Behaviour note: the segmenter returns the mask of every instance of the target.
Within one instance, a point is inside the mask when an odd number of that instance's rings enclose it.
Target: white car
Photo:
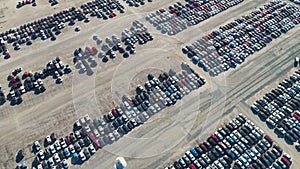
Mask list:
[[[77,139],[80,139],[81,137],[81,135],[79,131],[75,131],[75,135]]]
[[[50,145],[49,149],[52,154],[56,153],[56,149],[58,152],[60,150],[60,146],[55,148],[54,145]]]
[[[73,145],[71,145],[73,144],[69,145],[69,149],[72,155],[73,154],[75,153],[75,149]]]
[[[61,148],[59,141],[56,141],[54,144],[55,147],[58,152]],[[52,144],[50,147],[50,151],[51,150],[51,146],[53,146]]]
[[[96,151],[93,145],[91,143],[90,146],[88,148],[91,154],[94,154]]]
[[[40,143],[37,141],[36,142],[35,140],[34,145],[37,151],[39,151],[41,147]]]
[[[53,157],[55,162],[58,163],[61,161],[59,156],[58,153],[55,153]]]
[[[134,110],[136,114],[140,114],[140,112],[137,107],[133,107],[133,111]]]
[[[38,164],[40,165],[37,165],[37,169],[43,169],[43,168],[42,164]]]
[[[100,136],[100,135],[97,129],[95,129],[94,132],[96,138],[99,138]]]
[[[152,113],[154,114],[158,111],[152,106],[150,106],[149,108]]]
[[[101,126],[99,126],[98,129],[101,135],[102,135],[106,134],[104,132],[104,128]]]
[[[20,87],[21,93],[26,93],[25,87],[23,85],[21,86]]]
[[[38,153],[38,154],[40,161],[44,160],[45,158],[44,151],[42,150],[41,149]]]
[[[115,138],[112,133],[109,133],[108,135],[111,141],[114,142],[115,140]]]
[[[53,167],[54,166],[54,162],[51,156],[48,160],[48,163],[50,167]]]
[[[83,152],[81,152],[80,151],[79,156],[81,159],[81,161],[85,161],[86,159],[86,158]]]
[[[145,112],[142,113],[142,114],[146,120],[149,119],[149,115]]]
[[[125,111],[125,113],[129,120],[131,117],[131,113],[129,111]]]
[[[62,163],[64,167],[64,168],[68,168],[68,163],[66,159],[64,159],[63,158]]]
[[[50,135],[47,135],[45,138],[46,143],[49,145],[53,142],[52,141]]]
[[[119,133],[117,133],[119,132],[115,130],[114,129],[113,134],[115,137],[115,138],[119,139],[121,137]]]
[[[184,89],[187,94],[191,92],[185,85],[183,88],[183,91]]]
[[[157,103],[153,105],[156,110],[158,111],[162,110],[161,109]]]
[[[62,148],[66,148],[67,146],[65,141],[63,139],[60,143]]]
[[[134,110],[130,110],[131,115],[134,117],[136,117],[136,114]]]
[[[196,159],[190,151],[187,151],[186,154],[192,161],[195,161]]]

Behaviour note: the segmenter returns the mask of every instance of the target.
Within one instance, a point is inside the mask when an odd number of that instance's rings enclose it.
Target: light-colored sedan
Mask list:
[[[81,151],[79,154],[79,155],[81,159],[81,161],[85,161],[86,159],[86,158],[83,152]]]
[[[96,151],[93,145],[91,143],[90,146],[88,148],[91,154],[94,154]]]
[[[58,153],[55,153],[53,157],[55,162],[55,163],[59,163],[61,161],[59,156]]]
[[[115,140],[115,138],[113,134],[111,133],[108,134],[108,135],[111,141],[114,142]]]

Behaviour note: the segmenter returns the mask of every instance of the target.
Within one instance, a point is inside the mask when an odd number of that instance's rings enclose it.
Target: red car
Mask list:
[[[6,52],[6,58],[10,58],[11,56],[9,52]]]
[[[217,142],[219,142],[219,138],[214,134],[211,134],[211,137]]]
[[[190,169],[197,169],[197,168],[192,162],[189,166]]]
[[[72,144],[71,141],[71,140],[70,136],[66,136],[65,139],[65,140],[68,145]]]
[[[206,153],[208,150],[208,149],[202,142],[200,145],[200,149],[201,147]]]
[[[271,145],[274,141],[274,140],[270,138],[270,136],[269,135],[265,135],[264,139],[265,138]]]
[[[98,140],[95,140],[93,143],[94,148],[97,150],[101,148],[100,144]]]
[[[119,115],[117,111],[115,110],[117,109],[112,109],[111,111],[114,117],[117,118]]]
[[[91,130],[88,134],[89,138],[93,141],[91,142],[95,142],[97,140],[93,132]]]
[[[166,12],[165,11],[165,9],[160,9],[159,11],[162,13]]]
[[[298,121],[300,121],[300,117],[296,114],[295,113],[291,116],[295,117]]]
[[[282,156],[281,161],[287,165],[289,168],[291,165],[291,164],[289,160],[287,158],[283,157]]]

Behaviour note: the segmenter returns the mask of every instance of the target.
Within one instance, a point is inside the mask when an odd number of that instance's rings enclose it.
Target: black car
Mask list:
[[[217,145],[217,142],[211,137],[210,136],[207,140],[207,142],[211,143],[210,144],[214,146],[215,145]]]
[[[218,158],[222,156],[221,153],[219,153],[214,147],[211,151],[213,155],[217,157]]]
[[[214,147],[208,142],[203,142],[203,144],[208,148],[206,149],[210,150]]]
[[[222,128],[226,133],[226,135],[228,135],[232,132],[226,127],[222,127]]]
[[[195,146],[195,150],[200,154],[203,154],[205,151],[201,148],[198,146],[196,148]]]
[[[89,146],[91,143],[91,141],[89,137],[85,137],[84,140],[84,144],[85,146]]]
[[[124,134],[126,134],[131,130],[126,126],[128,125],[122,125],[122,128],[124,132]]]
[[[57,137],[55,133],[52,133],[50,136],[50,137],[53,142],[56,141]]]
[[[65,159],[66,157],[63,152],[63,150],[59,150],[61,151],[58,151],[58,156],[59,154],[60,159]]]
[[[112,122],[111,121],[111,120],[106,113],[103,117],[106,123]]]
[[[207,153],[207,156],[212,160],[210,161],[215,161],[217,159],[217,155],[216,157],[212,152],[213,151],[211,151]]]
[[[74,144],[77,140],[74,134],[72,133],[70,133],[70,139],[72,144]]]
[[[235,131],[234,130],[234,127],[228,123],[227,125],[226,123],[226,128],[231,132]]]
[[[128,122],[127,125],[128,129],[130,130],[134,129],[134,125],[133,127],[132,123]]]
[[[266,154],[265,155],[260,157],[260,161],[267,167],[268,167],[272,164],[271,163],[268,158],[265,157],[268,157]]]
[[[174,168],[177,169],[183,169],[183,168],[178,161],[175,161],[173,164]]]
[[[249,131],[247,127],[243,126],[241,129],[247,134],[251,133],[251,132],[250,129]]]
[[[240,128],[239,127],[238,132],[244,137],[248,134],[246,133]]]
[[[113,124],[114,128],[118,128],[120,125],[120,124],[117,119],[115,120],[114,120],[112,124]],[[122,120],[121,119],[121,121],[122,121]]]
[[[209,165],[201,158],[199,158],[198,161],[199,162],[201,166],[206,167]]]

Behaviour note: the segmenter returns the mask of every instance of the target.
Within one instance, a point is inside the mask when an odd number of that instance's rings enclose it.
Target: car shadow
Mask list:
[[[284,138],[284,139],[287,144],[289,145],[293,145],[293,142],[291,140],[287,139],[287,137]]]

